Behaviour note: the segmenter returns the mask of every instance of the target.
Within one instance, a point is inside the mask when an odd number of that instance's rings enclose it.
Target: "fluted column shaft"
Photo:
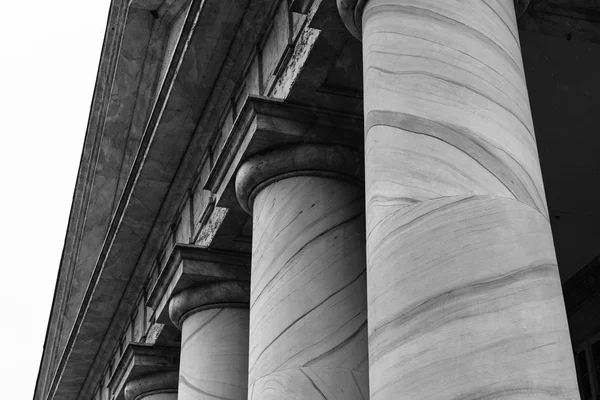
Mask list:
[[[237,282],[219,282],[186,289],[173,297],[168,308],[172,321],[182,329],[182,335],[179,379],[179,400],[222,399],[247,400],[248,344],[249,312],[248,308],[249,292],[249,284]]]
[[[352,152],[331,146],[302,145],[292,148],[284,149],[251,159],[242,166],[237,177],[237,190],[243,204],[253,210],[253,241],[251,291],[249,399],[261,400],[302,399],[368,399],[366,288],[364,241],[364,201],[362,185],[351,181],[362,161]],[[351,176],[339,173],[340,169]]]
[[[523,68],[513,0],[337,0],[341,13],[353,32],[362,32],[364,72],[366,202],[370,380],[372,399],[473,399],[477,398],[578,399],[572,353]]]

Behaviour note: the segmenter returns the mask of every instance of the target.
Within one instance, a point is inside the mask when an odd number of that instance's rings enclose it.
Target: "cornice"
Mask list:
[[[86,211],[93,187],[94,173],[98,168],[98,154],[103,133],[103,128],[110,97],[112,84],[117,66],[118,52],[122,34],[125,29],[125,21],[127,13],[127,5],[122,1],[114,1],[109,10],[105,36],[103,41],[97,76],[94,88],[83,147],[70,211],[63,249],[59,266],[47,329],[44,341],[42,356],[34,393],[34,399],[40,399],[46,393],[48,379],[52,379],[53,363],[57,357],[64,311],[66,304],[70,280],[77,254],[77,249],[82,239]]]
[[[104,238],[124,186],[157,89],[170,25],[188,0],[171,0],[162,4],[158,10],[140,9],[124,0],[114,0],[111,4],[95,87],[66,236],[54,296],[35,394],[36,398],[46,391],[45,383],[51,376],[53,366],[65,348],[68,335],[75,320]]]
[[[247,52],[232,47],[252,48],[266,25],[277,0],[234,0],[226,3],[219,0],[189,0],[190,8],[163,83],[159,91],[141,137],[138,151],[132,162],[131,171],[127,178],[117,202],[97,257],[88,280],[81,281],[82,299],[68,335],[49,326],[49,330],[66,339],[64,349],[54,357],[47,347],[44,352],[40,376],[45,381],[39,384],[34,396],[35,400],[90,398],[101,377],[101,373],[132,311],[133,300],[138,297],[150,267],[146,262],[156,244],[156,238],[163,235],[171,221],[176,207],[172,204],[178,193],[187,190],[186,182],[191,182],[195,167],[182,169],[184,155],[189,161],[190,142],[201,116],[214,90],[232,91],[230,87],[216,86],[220,80],[236,80],[228,74],[242,74],[236,63],[244,65]],[[61,274],[57,283],[68,288],[72,284]],[[114,1],[111,12],[115,12],[117,5],[124,8],[123,1]],[[61,320],[55,300],[54,321]],[[82,161],[88,162],[91,154],[84,151]],[[118,48],[120,40],[115,40],[109,45]],[[108,38],[113,27],[109,25],[106,32]],[[196,156],[205,150],[196,148]],[[222,69],[224,62],[228,63],[227,70]],[[111,50],[103,49],[103,57]],[[97,135],[102,135],[100,124]],[[81,240],[76,238],[72,241],[76,244]]]

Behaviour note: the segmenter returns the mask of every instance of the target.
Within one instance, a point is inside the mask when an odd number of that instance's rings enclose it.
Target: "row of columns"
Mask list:
[[[363,154],[341,145],[304,143],[279,148],[247,158],[236,173],[236,193],[243,208],[253,215],[251,284],[230,281],[202,285],[182,291],[171,300],[170,317],[182,330],[178,399],[490,399],[578,399],[573,359],[522,63],[513,0],[337,0],[343,21],[363,43],[365,129]]]

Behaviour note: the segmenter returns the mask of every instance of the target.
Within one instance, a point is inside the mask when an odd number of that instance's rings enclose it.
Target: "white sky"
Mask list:
[[[0,398],[14,400],[32,400],[48,319],[87,122],[110,1],[106,0],[58,0],[3,1],[0,31],[0,178],[1,185],[0,208],[2,214],[0,237],[0,317]]]

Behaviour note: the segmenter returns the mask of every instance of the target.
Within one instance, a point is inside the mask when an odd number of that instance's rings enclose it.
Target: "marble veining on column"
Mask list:
[[[187,319],[182,332],[183,338],[181,348],[181,372],[179,380],[179,399],[212,399],[216,398],[239,399],[245,399],[245,395],[240,398],[239,393],[245,394],[247,389],[247,361],[240,363],[240,358],[247,358],[248,350],[248,310],[231,308],[219,308],[197,313]]]
[[[364,256],[362,242],[364,236],[358,233],[364,229],[362,206],[363,197],[360,189],[325,178],[307,177],[293,177],[274,183],[258,195],[255,202],[251,309],[250,388],[251,399],[319,399],[367,399],[366,312]]]
[[[221,399],[242,400],[247,399],[248,369],[248,337],[249,315],[248,307],[249,287],[247,283],[225,281],[187,288],[173,297],[169,306],[171,318],[176,325],[181,327],[182,331],[179,383],[179,400]]]
[[[249,399],[368,399],[368,376],[365,261],[364,244],[364,195],[361,187],[342,178],[342,173],[337,179],[331,175],[319,176],[317,165],[332,165],[322,157],[332,148],[313,153],[316,148],[302,145],[291,149],[278,151],[248,163],[263,169],[241,167],[236,184],[237,190],[249,196],[253,188],[239,182],[251,182],[259,188],[250,207],[253,211],[253,244],[251,286],[249,381]],[[316,154],[312,171],[293,174],[287,163],[302,164],[303,155]],[[281,177],[269,177],[265,170],[277,167],[273,160],[279,160]],[[256,174],[260,174],[268,183],[262,185]]]
[[[513,5],[508,1],[439,2],[435,1],[384,1],[370,0],[363,16],[367,22],[363,36],[365,67],[366,144],[372,149],[367,155],[367,174],[377,174],[377,178],[369,182],[370,201],[375,201],[399,190],[409,203],[437,197],[470,193],[515,198],[534,207],[547,216],[544,193],[516,28]]]
[[[521,56],[513,0],[337,0],[345,22],[352,26],[354,17],[362,15],[365,123],[365,167],[369,328],[370,391],[372,399],[578,399],[571,346],[551,232]],[[361,32],[356,25],[350,30]]]

